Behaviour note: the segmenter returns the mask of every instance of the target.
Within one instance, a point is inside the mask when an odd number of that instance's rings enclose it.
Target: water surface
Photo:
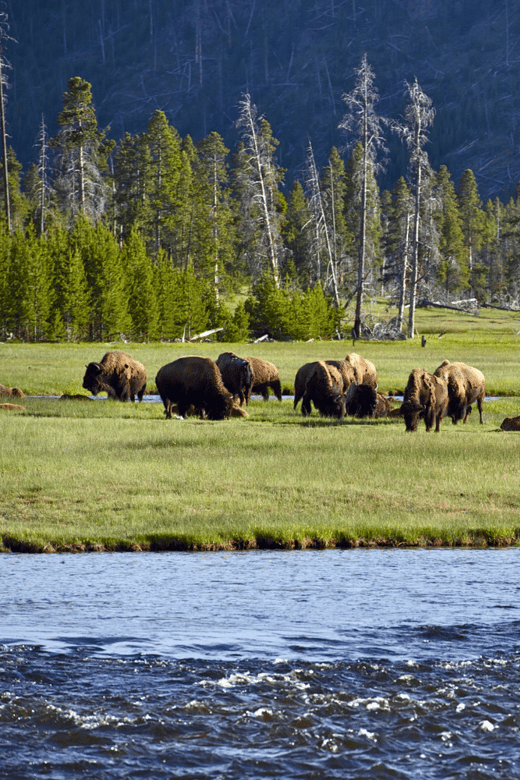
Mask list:
[[[3,753],[0,777],[19,778],[215,778],[389,778],[515,777],[519,775],[520,673],[519,550],[348,550],[279,552],[41,555],[1,555],[0,743]]]

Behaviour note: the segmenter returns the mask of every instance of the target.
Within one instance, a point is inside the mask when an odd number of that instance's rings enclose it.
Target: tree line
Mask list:
[[[428,134],[435,112],[417,81],[405,85],[407,108],[401,121],[390,121],[378,115],[374,74],[365,55],[354,74],[354,88],[343,96],[346,111],[340,125],[345,133],[347,154],[333,146],[325,165],[318,167],[310,140],[301,173],[288,191],[284,186],[284,172],[277,162],[277,142],[270,125],[246,93],[238,105],[236,126],[240,141],[233,156],[215,131],[195,145],[189,135],[182,138],[161,110],[154,111],[145,131],[112,142],[98,125],[90,84],[78,76],[70,79],[58,120],[60,132],[49,139],[43,117],[36,146],[36,161],[25,174],[12,148],[5,150],[0,195],[5,205],[0,222],[0,332],[3,338],[70,340],[153,339],[187,338],[212,328],[223,341],[238,341],[266,333],[275,338],[297,339],[342,337],[352,329],[356,338],[372,336],[373,325],[364,312],[368,298],[384,295],[396,303],[399,314],[386,330],[386,337],[414,336],[415,307],[424,299],[451,301],[456,297],[516,306],[520,292],[518,240],[519,202],[481,201],[474,175],[468,168],[456,187],[446,166],[433,172],[427,154]],[[392,191],[380,191],[376,178],[385,162],[387,132],[402,135],[408,156],[408,168]],[[352,305],[354,317],[345,316]]]

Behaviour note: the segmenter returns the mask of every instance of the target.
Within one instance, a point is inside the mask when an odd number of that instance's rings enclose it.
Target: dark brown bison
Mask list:
[[[355,416],[359,418],[370,417],[374,417],[377,406],[377,391],[373,386],[366,384],[358,384],[353,382],[350,386],[346,394],[346,398],[345,402],[347,415]]]
[[[466,422],[471,412],[471,403],[477,402],[481,425],[483,421],[483,402],[485,395],[485,376],[477,369],[460,362],[451,362],[446,360],[435,370],[434,375],[447,381],[449,401],[447,414],[451,417],[453,424],[457,424],[459,420]]]
[[[446,416],[448,409],[448,392],[447,383],[442,379],[429,373],[423,369],[414,369],[410,374],[404,393],[403,403],[400,408],[400,413],[404,418],[407,431],[417,431],[419,417],[425,420],[426,431],[429,432],[435,425],[435,431],[439,432],[442,419]]]
[[[177,405],[180,416],[185,417],[192,405],[202,420],[204,416],[211,420],[222,420],[230,417],[233,405],[233,396],[225,387],[218,367],[214,361],[208,357],[190,356],[184,356],[162,367],[158,372],[155,379],[158,391],[164,405],[166,418],[171,418],[173,404]]]
[[[500,426],[502,430],[507,431],[520,431],[520,415],[515,417],[509,417],[505,418]]]
[[[229,391],[233,396],[242,405],[244,401],[248,402],[251,392],[253,381],[253,371],[248,360],[239,357],[232,352],[220,353],[216,363],[221,373],[224,384]]]
[[[107,392],[109,398],[117,399],[123,401],[135,401],[135,395],[141,402],[145,391],[147,378],[144,366],[139,362],[130,357],[127,353],[120,351],[113,351],[105,354],[100,363],[89,363],[86,368],[82,386],[96,396],[101,392]]]
[[[342,391],[343,383],[341,375],[337,369],[323,361],[316,361],[300,367],[295,378],[295,385],[294,410],[302,399],[301,412],[305,416],[311,413],[311,402],[321,415],[341,419],[345,414],[345,396]]]
[[[269,397],[269,393],[268,388],[270,387],[278,400],[282,401],[281,385],[278,370],[274,364],[268,361],[253,357],[247,357],[246,359],[249,363],[252,369],[253,375],[253,380],[250,394],[246,400],[248,403],[251,393],[260,393],[266,402]]]

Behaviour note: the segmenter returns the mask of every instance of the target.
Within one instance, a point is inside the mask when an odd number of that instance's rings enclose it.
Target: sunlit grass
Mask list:
[[[518,534],[520,501],[516,482],[520,461],[517,436],[499,431],[500,420],[515,411],[516,398],[485,403],[485,425],[479,426],[477,414],[464,427],[445,420],[438,436],[423,429],[407,435],[400,420],[330,422],[315,415],[304,419],[288,400],[250,403],[250,419],[213,422],[194,419],[165,421],[160,404],[121,404],[104,400],[88,403],[25,399],[28,413],[2,416],[3,434],[0,446],[0,535],[7,549],[199,549],[225,547],[354,545],[359,544],[490,544],[515,541]]]
[[[311,360],[343,357],[354,350],[376,363],[382,393],[402,392],[411,369],[422,366],[432,372],[445,359],[465,361],[485,372],[487,393],[482,427],[475,411],[466,425],[443,422],[440,434],[426,434],[423,426],[414,434],[406,434],[400,419],[334,421],[294,411],[291,399],[250,402],[249,418],[215,422],[194,419],[165,421],[161,403],[124,404],[105,400],[74,402],[46,398],[2,399],[24,404],[26,412],[0,412],[0,536],[4,549],[26,550],[95,549],[191,549],[379,544],[515,544],[520,530],[517,478],[520,463],[518,434],[499,431],[503,417],[520,414],[520,314],[482,309],[479,317],[432,309],[417,310],[417,331],[427,339],[425,348],[418,339],[396,342],[335,342],[234,344],[0,344],[0,383],[20,388],[30,396],[85,393],[81,385],[86,362],[100,359],[108,349],[124,349],[147,366],[149,392],[154,392],[157,369],[184,354],[201,354],[215,358],[224,350],[271,360],[278,367],[283,388],[292,392],[297,368]],[[370,303],[372,316],[390,319],[397,312],[382,300]]]

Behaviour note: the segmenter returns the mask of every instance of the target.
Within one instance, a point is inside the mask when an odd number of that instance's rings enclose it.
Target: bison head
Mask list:
[[[416,431],[418,426],[418,421],[421,414],[424,414],[426,407],[423,405],[413,400],[409,400],[402,403],[399,411],[400,415],[404,417],[406,427],[406,431]]]
[[[104,389],[100,380],[103,370],[102,366],[98,363],[92,363],[87,364],[85,374],[83,378],[83,388],[89,390],[95,397],[100,391]]]

